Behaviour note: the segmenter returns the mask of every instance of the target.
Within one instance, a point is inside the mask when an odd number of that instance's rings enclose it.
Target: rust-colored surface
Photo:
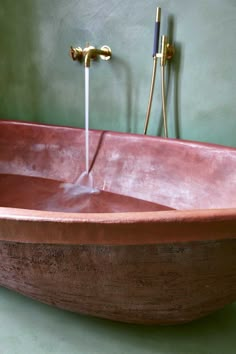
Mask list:
[[[235,259],[236,241],[236,149],[213,145],[110,132],[91,131],[90,167],[94,177],[94,184],[101,192],[87,195],[75,192],[74,183],[84,169],[84,132],[80,129],[40,125],[20,122],[0,121],[0,284],[36,299],[68,310],[126,322],[167,324],[186,322],[205,315],[236,299],[236,263]]]
[[[235,299],[236,293],[236,267],[235,260],[236,244],[234,240],[206,241],[188,243],[180,243],[138,246],[74,245],[51,245],[22,243],[2,242],[0,250],[1,259],[0,270],[0,282],[9,288],[20,292],[38,300],[66,309],[86,314],[90,314],[121,321],[143,323],[160,323],[165,324],[186,322],[205,315],[214,310]],[[225,260],[221,261],[224,254]]]
[[[106,213],[125,212],[174,210],[166,206],[138,199],[109,192],[96,190],[91,193],[86,193],[72,184],[67,184],[52,180],[42,178],[17,175],[10,175],[0,174],[0,203],[1,207],[20,208],[35,210],[71,212],[76,213],[78,212],[83,213]]]

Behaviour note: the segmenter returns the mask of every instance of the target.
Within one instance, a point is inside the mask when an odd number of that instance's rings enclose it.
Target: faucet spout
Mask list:
[[[90,67],[91,58],[92,59],[96,59],[99,55],[102,60],[109,60],[111,57],[111,50],[108,46],[104,46],[99,49],[92,46],[89,46],[85,48],[84,47],[83,54],[85,58],[85,67]]]

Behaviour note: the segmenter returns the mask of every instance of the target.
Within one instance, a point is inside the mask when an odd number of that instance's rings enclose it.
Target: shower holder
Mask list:
[[[160,53],[156,53],[155,56],[156,58],[160,58],[161,62],[160,61],[161,65],[165,65],[166,64],[166,60],[171,60],[174,55],[175,51],[175,49],[173,45],[169,43],[168,44],[168,40],[167,36],[162,36],[162,46],[161,51]]]
[[[166,59],[168,60],[172,59],[172,56],[173,58],[175,52],[175,48],[174,45],[173,45],[169,43],[167,43]]]

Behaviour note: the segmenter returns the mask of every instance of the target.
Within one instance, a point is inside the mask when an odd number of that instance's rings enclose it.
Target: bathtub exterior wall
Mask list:
[[[97,0],[50,0],[24,0],[12,3],[7,0],[2,0],[0,10],[0,37],[1,47],[0,70],[0,87],[1,93],[0,118],[84,127],[84,70],[81,64],[73,62],[68,55],[70,45],[85,47],[86,42],[99,47],[105,44],[112,48],[114,58],[109,62],[101,62],[92,63],[91,70],[90,124],[91,128],[137,133],[142,133],[146,111],[151,77],[153,36],[156,5],[155,1],[145,1]],[[176,47],[176,53],[173,61],[167,68],[168,114],[169,136],[217,143],[236,147],[236,105],[235,100],[236,76],[234,35],[236,31],[236,0],[209,0],[189,1],[159,0],[158,4],[162,9],[161,34],[167,34]],[[148,133],[154,135],[160,135],[162,130],[161,115],[160,73],[158,71],[154,101]]]

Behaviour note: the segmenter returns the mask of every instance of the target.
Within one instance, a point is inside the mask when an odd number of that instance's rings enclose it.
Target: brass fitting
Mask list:
[[[85,58],[85,67],[90,67],[90,63],[91,59],[96,59],[99,55],[102,60],[109,60],[111,57],[111,50],[108,46],[104,45],[99,49],[92,46],[85,47],[83,51],[83,54]]]
[[[169,43],[168,44],[168,40],[167,36],[163,35],[161,39],[161,53],[156,54],[156,57],[159,58],[160,58],[160,62],[161,66],[165,66],[166,65],[166,61],[172,59],[173,56],[175,52],[174,46]]]
[[[84,57],[85,59],[85,67],[90,67],[90,64],[91,60],[95,60],[98,56],[103,60],[109,60],[111,57],[112,53],[110,47],[109,47],[105,45],[103,46],[99,49],[89,45],[88,46],[83,49],[83,50],[79,47],[72,47],[71,45],[70,51],[69,53],[72,59],[72,60],[81,62]]]
[[[83,52],[82,48],[78,47],[72,47],[71,45],[70,49],[69,54],[71,57],[73,61],[81,61],[83,57]]]

